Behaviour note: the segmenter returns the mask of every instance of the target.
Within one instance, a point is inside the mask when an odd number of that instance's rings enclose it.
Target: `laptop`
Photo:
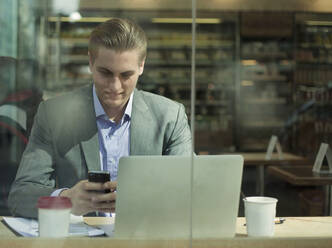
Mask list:
[[[136,156],[124,157],[120,159],[118,171],[118,180],[115,223],[114,238],[173,239],[186,239],[190,237],[191,221],[190,209],[192,204],[192,238],[217,238],[234,237],[239,204],[243,165],[243,157],[239,155],[202,155],[194,157],[193,192],[193,197],[191,202],[191,157],[181,156]]]

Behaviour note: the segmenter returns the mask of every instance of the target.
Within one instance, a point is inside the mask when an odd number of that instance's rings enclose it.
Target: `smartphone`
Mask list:
[[[104,183],[108,181],[110,181],[110,172],[108,171],[89,171],[88,174],[88,181],[91,182]],[[103,192],[106,193],[110,193],[110,191],[111,190],[107,189]]]

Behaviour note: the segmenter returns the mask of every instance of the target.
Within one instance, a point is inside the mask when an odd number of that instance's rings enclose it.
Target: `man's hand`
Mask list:
[[[106,212],[115,212],[116,190],[117,186],[117,182],[115,181],[108,181],[107,183],[101,184],[97,183],[100,185],[102,185],[102,189],[105,190],[107,189],[110,190],[110,193],[103,194],[99,194],[92,197],[93,207],[97,210],[95,211]]]
[[[72,213],[76,215],[83,215],[90,212],[96,211],[111,212],[115,212],[115,206],[116,194],[115,192],[117,184],[116,182],[107,182],[103,184],[90,182],[87,180],[82,180],[75,185],[71,188],[65,190],[60,193],[60,196],[64,196],[70,198],[72,202]],[[102,192],[106,189],[108,189],[112,192],[106,194]]]

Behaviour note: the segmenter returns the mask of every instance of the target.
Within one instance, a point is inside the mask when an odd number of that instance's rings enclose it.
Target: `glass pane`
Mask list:
[[[331,10],[329,4],[319,3],[310,3],[296,4],[285,9],[280,2],[256,1],[258,8],[250,4],[224,2],[216,3],[207,3],[198,0],[197,5],[196,67],[195,76],[196,81],[195,152],[200,155],[243,155],[244,163],[241,189],[245,196],[266,196],[278,198],[277,216],[298,216],[329,215],[329,190],[314,183],[307,183],[302,187],[298,187],[283,178],[276,171],[290,168],[299,174],[303,168],[314,180],[311,170],[322,143],[331,144],[331,133],[329,129],[331,122],[330,106],[331,96],[330,54]],[[245,213],[242,198],[239,193],[238,210],[237,216],[244,217]],[[221,215],[229,217],[227,206],[220,206]],[[218,192],[211,191],[221,198],[225,196],[224,188],[220,188]],[[327,170],[327,159],[323,159],[322,170]],[[226,234],[220,229],[219,235]],[[306,168],[295,165],[308,165]],[[234,179],[238,176],[232,173]]]
[[[38,213],[36,206],[39,196],[61,195],[70,197],[74,206],[76,201],[70,191],[81,181],[88,178],[88,170],[109,170],[112,181],[116,182],[118,178],[124,178],[117,189],[118,196],[122,195],[122,210],[116,211],[122,220],[115,235],[128,238],[157,238],[170,239],[176,237],[187,240],[190,233],[190,170],[191,139],[189,123],[186,116],[190,117],[191,45],[191,1],[183,1],[175,8],[169,8],[174,2],[165,1],[153,7],[148,3],[134,3],[130,1],[31,1],[14,1],[11,7],[14,14],[10,18],[18,23],[17,28],[9,22],[5,29],[7,36],[14,36],[11,50],[5,49],[0,55],[7,57],[1,60],[1,70],[6,71],[4,80],[8,83],[1,99],[15,99],[15,107],[22,107],[25,118],[24,135],[11,134],[10,139],[18,139],[22,145],[7,140],[8,131],[1,138],[1,154],[12,154],[15,164],[12,177],[6,183],[6,199],[20,160],[22,161],[9,198],[9,210],[4,202],[2,215],[11,215],[36,218]],[[88,56],[89,37],[98,25],[115,18],[127,18],[132,20],[144,30],[148,41],[147,56],[144,64],[139,61],[136,47],[117,51],[109,55],[111,49],[103,47],[98,50],[94,60]],[[107,101],[100,92],[103,83],[112,91],[113,80],[117,82],[124,81],[123,88],[128,87],[126,78],[138,76],[137,89],[153,93],[156,95],[135,91],[132,102],[132,112],[119,113],[121,118],[109,115]],[[103,215],[102,211],[79,210],[74,207],[72,211],[76,214]],[[105,112],[105,118],[96,115],[96,97]],[[135,160],[116,161],[127,155],[137,156]],[[6,151],[9,142],[13,143],[10,152]],[[123,164],[123,170],[118,168],[117,163]],[[92,224],[95,219],[86,217]],[[92,82],[96,87],[94,97]],[[15,117],[20,115],[19,108],[16,112]],[[109,217],[107,223],[115,221]],[[101,77],[108,78],[101,83]],[[27,147],[24,156],[21,152]],[[1,0],[2,5],[9,3]],[[138,77],[144,66],[144,72]],[[131,123],[126,125],[128,118]],[[156,155],[171,155],[161,157]],[[84,93],[89,97],[82,97]]]
[[[196,82],[196,102],[195,151],[199,154],[217,154],[221,151],[227,152],[231,152],[235,150],[235,118],[234,114],[235,110],[236,68],[237,28],[237,22],[238,16],[234,13],[220,12],[199,10],[197,16],[196,59],[196,72],[195,76]]]
[[[198,1],[197,19],[196,51],[195,61],[196,65],[195,76],[196,83],[195,124],[195,152],[199,155],[194,158],[193,205],[192,227],[194,239],[201,238],[227,238],[234,237],[238,212],[243,163],[241,156],[221,156],[222,153],[235,153],[236,145],[235,137],[236,133],[236,82],[238,78],[237,70],[238,44],[238,13],[205,9]]]
[[[321,1],[307,1],[286,5],[281,2],[259,1],[246,4],[229,1],[197,1],[194,78],[192,80],[192,1],[123,1],[0,0],[0,129],[1,185],[0,216],[13,214],[36,218],[37,209],[35,204],[39,196],[52,194],[56,188],[69,188],[88,176],[89,164],[94,164],[96,171],[109,163],[112,180],[117,180],[117,161],[124,150],[133,155],[188,155],[178,168],[173,160],[158,162],[154,164],[170,163],[166,168],[140,173],[152,180],[127,186],[137,188],[146,193],[143,201],[134,197],[129,197],[133,208],[146,210],[136,219],[138,224],[130,226],[130,239],[143,234],[142,227],[148,226],[153,238],[159,238],[159,234],[169,239],[177,235],[198,238],[233,234],[222,230],[222,220],[214,217],[228,214],[243,217],[245,213],[240,193],[239,182],[245,196],[264,195],[278,198],[277,216],[304,216],[328,214],[327,195],[321,186],[296,187],[277,176],[270,167],[275,166],[312,165],[321,143],[331,144],[331,85],[332,43],[331,6]],[[50,100],[82,88],[91,86],[93,82],[88,53],[89,36],[96,26],[111,18],[130,18],[140,25],[147,35],[148,45],[143,74],[138,78],[137,89],[157,94],[181,103],[184,109],[168,101],[158,105],[147,93],[144,98],[149,103],[139,116],[146,116],[131,126],[138,138],[130,144],[130,149],[119,150],[119,138],[109,150],[110,156],[100,156],[98,147],[108,147],[99,141],[97,122],[89,122],[85,110],[85,102],[77,103],[75,112],[64,101]],[[191,151],[180,148],[174,136],[188,137],[180,132],[179,123],[187,128],[186,124],[191,117],[191,80],[195,82],[194,151],[197,155],[191,165]],[[244,163],[242,179],[240,171],[227,171],[219,177],[213,170],[218,169],[215,155],[243,155]],[[20,169],[20,187],[16,187],[17,198],[13,197],[8,209],[8,195],[24,151],[32,138],[38,146],[27,149],[25,166]],[[43,107],[52,101],[59,101],[62,107]],[[207,204],[215,195],[219,195],[212,210]],[[171,208],[173,214],[156,215]],[[180,147],[190,147],[187,137]],[[40,103],[51,99],[41,106],[39,115],[35,117]],[[149,200],[153,211],[143,208]],[[173,183],[167,192],[161,190],[169,183]],[[327,169],[327,160],[323,159],[323,170]],[[80,166],[73,173],[71,165]],[[151,214],[156,216],[150,226]],[[166,221],[174,225],[167,229]],[[223,201],[226,194],[230,203]],[[175,194],[178,200],[170,201]],[[89,140],[96,142],[89,147]],[[170,205],[162,204],[169,199]],[[177,110],[181,113],[176,120]]]
[[[0,215],[5,216],[10,215],[7,199],[11,184],[15,177],[22,154],[27,144],[35,113],[39,104],[42,100],[42,90],[40,87],[43,80],[42,75],[42,67],[44,66],[39,60],[39,55],[37,47],[43,46],[40,42],[42,35],[39,31],[40,14],[45,10],[43,5],[36,5],[36,1],[6,1],[2,0],[0,3],[1,28],[0,69],[1,73],[0,80],[0,86],[1,90],[0,97],[0,138],[1,168],[3,172],[1,175],[1,190]]]

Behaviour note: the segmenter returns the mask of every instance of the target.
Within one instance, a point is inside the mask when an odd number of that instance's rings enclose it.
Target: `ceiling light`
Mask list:
[[[192,23],[193,18],[152,18],[151,21],[153,23]],[[195,21],[199,24],[218,24],[222,22],[223,21],[219,18],[196,18]]]
[[[71,22],[75,22],[80,20],[81,18],[82,20],[82,17],[80,13],[78,12],[72,12],[69,17],[69,19]]]

